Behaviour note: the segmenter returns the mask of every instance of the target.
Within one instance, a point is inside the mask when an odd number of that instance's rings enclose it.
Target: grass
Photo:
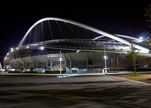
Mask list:
[[[140,81],[144,82],[151,83],[151,74],[147,74],[135,73],[137,74],[132,73],[134,74],[124,75],[113,75],[115,76],[124,78],[133,80]]]
[[[137,77],[141,76],[141,73],[133,73],[132,72],[131,77]]]

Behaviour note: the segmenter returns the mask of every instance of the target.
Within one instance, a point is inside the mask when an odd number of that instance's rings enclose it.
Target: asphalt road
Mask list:
[[[110,76],[103,75],[95,76],[81,76],[66,78],[57,78],[54,76],[45,76],[41,75],[43,76],[0,76],[0,108],[86,108],[84,107],[91,108],[151,108],[151,86],[147,84],[122,79]]]

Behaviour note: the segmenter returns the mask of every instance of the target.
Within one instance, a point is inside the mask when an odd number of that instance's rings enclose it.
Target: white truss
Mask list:
[[[111,34],[95,28],[81,23],[74,21],[69,20],[67,19],[59,18],[51,17],[47,17],[49,18],[44,18],[39,20],[32,25],[28,30],[20,42],[19,46],[17,47],[21,47],[22,45],[22,44],[32,29],[40,23],[48,20],[52,20],[65,22],[81,27],[97,33],[101,35],[102,36],[97,37],[91,40],[94,40],[100,38],[98,37],[104,36],[108,37],[112,39],[120,42],[130,46],[132,43],[134,47],[140,50],[141,53],[148,53],[149,51],[149,49],[139,44],[131,42],[127,40],[122,38],[122,36],[119,36]]]

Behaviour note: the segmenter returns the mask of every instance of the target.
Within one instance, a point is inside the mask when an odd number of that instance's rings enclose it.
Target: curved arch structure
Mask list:
[[[20,42],[18,47],[21,47],[22,45],[22,44],[30,32],[30,30],[31,32],[33,28],[42,22],[50,20],[60,21],[65,22],[81,27],[97,33],[101,35],[103,35],[101,36],[99,36],[91,40],[94,40],[102,37],[102,36],[104,36],[108,37],[112,39],[120,42],[130,46],[132,43],[134,47],[140,50],[141,53],[148,53],[149,51],[149,49],[143,46],[138,44],[138,43],[131,42],[127,40],[122,38],[124,36],[119,36],[111,34],[95,28],[81,23],[74,21],[73,21],[66,19],[60,18],[50,17],[46,17],[48,18],[44,18],[39,20],[32,25],[28,30]]]
[[[119,37],[129,39],[134,40],[134,42],[138,43],[143,41],[144,40],[133,37],[125,35],[117,34],[113,34]],[[101,38],[106,36],[98,36],[93,39],[91,40],[96,40]]]
[[[149,49],[142,45],[147,42],[137,38],[125,35],[113,34],[108,33],[90,26],[74,21],[69,20],[67,19],[51,17],[47,17],[49,18],[44,18],[39,20],[32,25],[25,34],[19,44],[17,48],[12,48],[6,55],[4,59],[4,66],[10,66],[16,69],[21,69],[23,68],[28,69],[32,67],[33,69],[42,68],[50,70],[53,69],[59,69],[60,67],[59,61],[61,56],[63,61],[62,62],[64,70],[67,66],[71,71],[73,67],[79,67],[85,69],[83,70],[92,71],[92,67],[95,68],[102,68],[104,65],[104,58],[103,60],[104,54],[104,49],[106,49],[107,56],[109,57],[109,62],[111,59],[112,63],[110,64],[110,68],[119,66],[123,69],[124,66],[127,70],[127,67],[132,67],[131,62],[124,57],[126,53],[131,50],[131,46],[135,47],[137,52],[139,50],[139,56],[145,56],[141,57],[139,61],[146,57],[151,57],[149,53]],[[143,66],[143,64],[140,64],[140,67]],[[115,57],[120,59],[114,59]],[[119,60],[119,62],[116,61]]]

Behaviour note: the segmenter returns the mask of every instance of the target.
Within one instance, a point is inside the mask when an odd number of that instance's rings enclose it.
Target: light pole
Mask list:
[[[60,74],[62,74],[61,69],[61,60],[62,62],[61,53],[61,49],[60,52],[60,59],[59,57],[60,65]]]
[[[107,65],[106,61],[107,57],[106,54],[106,50],[104,48],[104,56],[105,64],[104,73],[107,73]]]

